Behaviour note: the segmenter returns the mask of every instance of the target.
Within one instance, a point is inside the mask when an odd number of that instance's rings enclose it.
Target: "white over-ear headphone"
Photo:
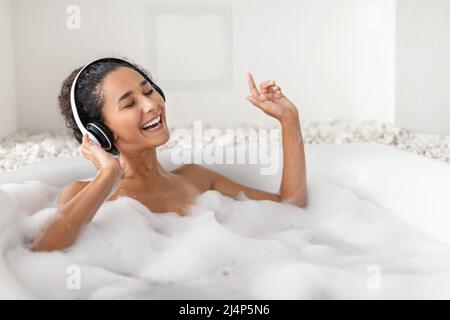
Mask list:
[[[95,63],[108,58],[104,58],[102,59],[98,59],[89,63],[82,68],[78,73],[74,79],[71,87],[70,94],[70,101],[72,112],[74,116],[75,121],[83,136],[88,133],[89,138],[96,144],[102,147],[102,145],[95,135],[95,134],[88,131],[83,125],[79,116],[75,100],[75,90],[78,78],[85,69],[89,66]],[[91,126],[97,129],[96,131],[102,135],[104,139],[108,144],[107,150],[109,150],[112,146],[110,139],[108,137],[107,133],[103,132],[101,128],[95,123],[89,123],[88,126]]]
[[[108,57],[95,60],[89,63],[82,68],[78,73],[74,79],[71,87],[70,94],[70,102],[73,115],[77,126],[83,135],[88,134],[89,138],[96,144],[103,148],[103,149],[108,150],[112,148],[114,139],[113,135],[109,129],[103,123],[97,122],[89,122],[85,128],[79,116],[78,111],[76,104],[75,97],[75,92],[78,78],[86,68],[94,64],[102,61],[113,62],[121,63],[121,64],[125,63],[138,72],[146,79],[147,79],[155,90],[162,96],[165,102],[165,96],[161,89],[150,79],[148,75],[143,72],[133,64],[125,60],[117,58]]]

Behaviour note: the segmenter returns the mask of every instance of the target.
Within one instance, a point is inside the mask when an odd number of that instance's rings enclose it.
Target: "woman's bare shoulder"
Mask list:
[[[211,185],[211,173],[212,171],[200,165],[196,164],[186,164],[177,168],[171,172],[180,176],[186,179],[197,186],[200,190],[208,190]]]
[[[89,181],[80,180],[72,183],[66,186],[63,190],[59,196],[57,200],[58,204],[64,204],[66,203],[75,196],[91,182]]]
[[[192,164],[185,164],[173,170],[172,173],[182,175],[188,175],[207,174],[211,172],[213,172],[212,171],[200,165],[190,163]]]

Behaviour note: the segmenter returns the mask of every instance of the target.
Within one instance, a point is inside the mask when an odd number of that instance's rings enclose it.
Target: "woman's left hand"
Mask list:
[[[274,80],[265,81],[260,84],[260,92],[257,88],[252,75],[248,72],[247,79],[249,89],[253,96],[247,96],[247,100],[262,110],[267,114],[282,122],[292,120],[297,120],[299,115],[297,108],[282,92],[280,87],[276,84]]]

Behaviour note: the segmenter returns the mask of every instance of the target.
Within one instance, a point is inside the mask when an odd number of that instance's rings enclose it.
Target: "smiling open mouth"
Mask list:
[[[151,131],[156,129],[162,126],[162,118],[160,114],[157,118],[145,124],[142,129],[147,131]]]

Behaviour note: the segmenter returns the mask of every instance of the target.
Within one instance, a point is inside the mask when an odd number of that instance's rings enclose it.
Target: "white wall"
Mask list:
[[[396,32],[395,27],[395,1],[391,0],[356,0],[355,14],[356,20],[356,56],[355,65],[356,79],[355,100],[356,98],[355,118],[363,120],[371,119],[384,121],[395,123],[395,37]]]
[[[163,82],[158,83],[166,92],[169,124],[183,125],[201,119],[214,124],[230,125],[242,121],[273,124],[273,120],[251,105],[244,99],[248,94],[245,73],[252,70],[257,81],[276,79],[289,97],[299,106],[303,117],[312,120],[343,118],[352,118],[355,113],[355,75],[354,71],[355,49],[354,0],[302,0],[281,0],[276,2],[251,0],[218,1],[183,1],[184,6],[189,3],[231,6],[231,74],[232,84],[231,88],[189,89],[172,88]],[[49,129],[54,130],[65,128],[57,110],[57,96],[60,84],[70,71],[96,57],[113,54],[128,56],[152,70],[158,70],[158,66],[148,65],[154,52],[149,52],[149,36],[153,31],[149,30],[148,18],[151,12],[151,5],[178,3],[180,1],[113,1],[109,0],[93,1],[80,0],[76,3],[81,8],[81,30],[70,30],[66,28],[66,7],[74,1],[26,0],[14,1],[14,20],[17,69],[17,91],[27,93],[18,95],[19,119],[19,128],[36,132]],[[184,59],[183,51],[193,48],[177,47],[175,42],[173,50],[178,50],[179,59]],[[208,52],[199,51],[203,59],[209,59]],[[183,25],[173,25],[174,30],[183,30]],[[157,81],[163,75],[153,74]]]
[[[17,128],[17,123],[15,97],[15,82],[14,69],[12,24],[11,17],[11,0],[0,0],[0,83],[0,109],[1,113],[0,120],[0,138],[5,137],[15,132]]]
[[[12,2],[18,121],[18,129],[34,132],[63,129],[64,125],[57,106],[57,97],[62,80],[75,68],[95,58],[108,55],[127,56],[150,69],[156,81],[166,91],[169,125],[186,125],[201,119],[214,125],[232,125],[239,122],[270,124],[276,123],[244,99],[248,93],[245,77],[246,71],[252,71],[257,81],[276,79],[289,97],[300,107],[302,119],[311,120],[352,119],[376,119],[396,123],[416,131],[447,132],[450,73],[449,62],[449,0],[396,0],[375,0],[281,0],[276,2],[256,0],[182,0],[131,0],[127,2],[116,0],[79,0],[75,3],[81,8],[81,30],[69,30],[66,25],[69,15],[66,11],[72,0],[17,0]],[[187,26],[186,19],[177,23],[168,18],[162,23],[152,23],[163,6],[173,6],[174,12],[191,5],[207,12],[204,5],[230,9],[230,24],[203,27],[200,20]],[[1,59],[3,64],[12,60],[11,50],[0,53],[10,58]],[[194,86],[189,79],[203,78],[204,82]],[[8,28],[1,28],[2,35],[9,35]],[[8,99],[12,99],[11,90],[6,90]],[[215,74],[224,76],[218,80],[213,78]],[[11,129],[15,121],[7,121]],[[10,2],[2,0],[2,6]],[[0,19],[4,25],[8,19]],[[216,42],[215,37],[225,39]],[[225,59],[217,59],[220,53]],[[173,79],[185,79],[178,83]]]
[[[398,0],[397,21],[397,109],[396,115],[399,125],[419,132],[450,134],[450,0]]]

